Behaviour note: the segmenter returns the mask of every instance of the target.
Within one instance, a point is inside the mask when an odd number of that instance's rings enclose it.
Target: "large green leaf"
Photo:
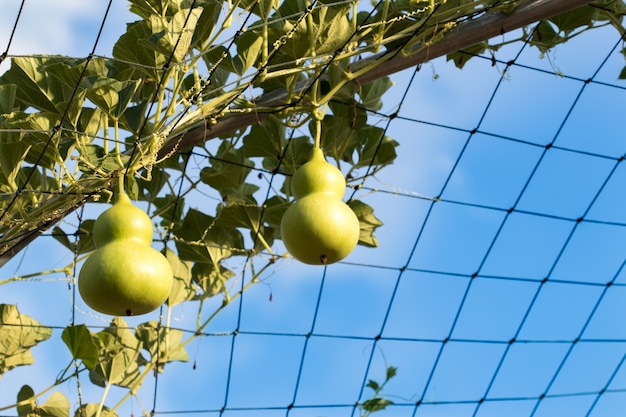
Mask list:
[[[43,405],[38,405],[35,399],[35,394],[32,388],[27,385],[23,385],[18,393],[17,398],[18,403],[17,410],[19,416],[36,417],[69,417],[70,403],[64,394],[60,392],[53,392]]]
[[[201,288],[202,292],[193,299],[205,299],[217,295],[225,290],[227,281],[234,276],[233,272],[221,265],[216,266],[211,263],[196,262],[192,269],[192,280]]]
[[[163,328],[155,321],[151,321],[143,323],[136,327],[135,337],[141,342],[143,347],[150,355],[151,361],[158,360],[160,371],[164,364],[175,361],[181,361],[185,362],[189,360],[188,355],[182,343],[183,332],[177,329]]]
[[[74,60],[67,58],[55,56],[47,57],[14,57],[11,62],[11,68],[0,77],[0,84],[12,84],[17,86],[15,94],[15,104],[19,104],[21,111],[29,108],[59,114],[66,114],[65,121],[70,127],[74,127],[84,100],[84,92],[80,89],[76,89],[76,83],[68,82],[67,78],[60,78],[54,75],[53,64],[59,65],[63,64],[70,74],[80,74],[86,62],[82,60]]]
[[[239,231],[235,229],[216,227],[214,218],[195,209],[190,209],[187,213],[180,228],[175,231],[177,239],[176,244],[180,259],[197,262],[202,262],[216,265],[222,260],[231,256],[245,253],[243,237]]]
[[[373,208],[359,200],[351,200],[348,204],[354,212],[359,220],[360,228],[359,244],[368,247],[378,247],[378,241],[375,236],[374,233],[377,228],[384,224],[375,216]]]
[[[211,159],[211,165],[202,169],[200,173],[200,179],[205,183],[217,190],[231,189],[238,189],[245,181],[253,165],[251,161],[245,157],[245,152],[241,149],[235,149],[229,148],[226,144],[220,148],[216,157]]]
[[[5,143],[0,142],[0,190],[7,192],[17,191],[18,185],[15,180],[20,170],[20,166],[25,159],[31,147],[29,144],[23,142]]]
[[[30,317],[19,313],[16,305],[0,304],[0,376],[6,372],[18,366],[33,364],[34,359],[29,349],[50,337],[52,333],[52,329],[41,324]]]
[[[361,100],[361,104],[366,110],[377,111],[381,109],[383,104],[382,99],[382,95],[391,88],[394,84],[389,77],[385,77],[363,85],[359,93]]]
[[[142,347],[141,343],[135,336],[123,319],[116,317],[112,321],[109,327],[96,334],[99,346],[99,358],[95,368],[89,372],[90,380],[95,384],[101,386],[105,386],[107,382],[124,387],[129,387],[140,375],[139,367],[145,363],[145,359],[141,357],[140,352]]]
[[[236,42],[238,54],[234,59],[235,66],[239,74],[243,74],[256,63],[263,47],[263,39],[260,33],[253,31],[246,31],[237,38]]]
[[[96,249],[92,234],[93,227],[95,220],[91,219],[87,219],[81,222],[80,227],[70,234],[66,233],[61,227],[57,226],[54,227],[52,233],[52,237],[72,252],[76,252],[78,254],[88,253]],[[77,237],[79,241],[75,241]]]
[[[158,79],[160,73],[158,69],[162,68],[167,61],[167,57],[162,53],[155,50],[155,48],[147,48],[145,44],[150,44],[148,40],[153,34],[151,25],[147,20],[142,20],[127,24],[127,31],[118,40],[114,46],[113,51],[113,56],[118,59],[134,63],[142,64],[139,69],[153,79]]]
[[[384,129],[373,126],[368,126],[354,133],[357,135],[360,146],[356,149],[358,156],[358,160],[355,164],[355,167],[380,166],[391,165],[397,156],[395,148],[400,145],[398,142],[385,135]]]
[[[262,124],[254,125],[243,139],[243,148],[246,157],[266,157],[278,159],[283,154],[283,149],[286,143],[285,136],[285,126],[276,117],[270,116]]]
[[[185,261],[181,261],[175,253],[168,249],[166,252],[166,257],[172,269],[174,278],[173,285],[166,303],[170,308],[180,303],[193,299],[197,292],[195,284],[192,281],[192,276],[191,269],[193,265],[191,262]]]
[[[46,401],[45,403],[37,407],[36,414],[41,417],[69,417],[70,413],[70,403],[64,394],[60,392],[53,392]]]
[[[91,403],[83,404],[77,408],[74,414],[74,417],[97,417],[99,409],[100,410],[99,417],[118,417],[118,414],[114,411],[110,410],[108,407],[104,406],[100,409],[99,404]]]
[[[95,368],[99,358],[99,352],[98,345],[95,340],[95,337],[84,324],[79,325],[72,325],[65,328],[62,334],[62,339],[71,352],[73,359],[82,360],[86,367],[91,370]]]
[[[15,108],[15,102],[17,87],[15,84],[0,84],[0,114],[7,114],[13,112]]]
[[[94,103],[101,110],[109,115],[114,119],[119,120],[130,104],[134,97],[141,83],[139,79],[135,80],[121,81],[109,78],[99,77],[98,78],[85,80],[86,94],[88,99]]]

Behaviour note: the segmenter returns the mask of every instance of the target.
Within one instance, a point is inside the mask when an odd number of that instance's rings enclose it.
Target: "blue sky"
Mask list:
[[[540,60],[539,51],[513,43],[497,52],[498,65],[482,59],[471,60],[462,71],[442,59],[424,65],[408,88],[412,69],[393,76],[395,87],[386,95],[383,113],[394,113],[406,88],[410,89],[387,133],[400,143],[397,161],[368,182],[356,196],[374,207],[384,225],[376,232],[381,246],[375,249],[359,247],[345,262],[324,269],[282,259],[266,278],[222,312],[206,331],[213,334],[188,345],[191,362],[170,364],[157,383],[149,377],[139,395],[141,405],[131,400],[120,409],[120,415],[138,414],[156,404],[157,413],[183,412],[213,416],[225,405],[224,416],[351,416],[355,401],[367,398],[366,379],[382,380],[386,366],[398,366],[398,373],[384,391],[397,404],[377,415],[400,417],[620,416],[626,401],[626,365],[622,364],[626,350],[626,272],[621,270],[626,255],[625,167],[616,160],[626,153],[622,119],[626,82],[616,80],[625,60],[614,47],[619,34],[607,27],[583,34]],[[59,53],[85,57],[91,50],[104,9],[104,1],[95,6],[67,1],[53,3],[30,0],[26,4],[10,54]],[[63,327],[71,323],[72,291],[58,273],[49,280],[2,285],[0,303],[17,303],[21,311],[48,325]],[[0,407],[13,401],[20,386],[28,382],[36,391],[47,387],[70,359],[56,329],[52,339],[33,349],[36,365],[13,370],[0,378]],[[44,236],[0,270],[0,279],[66,265],[72,255]],[[124,1],[115,1],[97,53],[107,55],[130,17]],[[174,328],[194,329],[196,305],[176,306],[171,317]],[[0,46],[6,44],[18,4],[0,6]],[[77,322],[104,326],[108,318],[97,316],[79,301],[76,312]],[[101,392],[81,377],[83,402],[99,402]],[[59,387],[75,406],[77,400],[76,380]],[[114,388],[106,405],[114,404],[125,392]],[[131,326],[157,315],[127,320]],[[217,299],[205,307],[205,312],[222,302]],[[510,69],[503,64],[519,55]],[[78,222],[70,215],[65,228]],[[202,195],[190,203],[201,207]]]

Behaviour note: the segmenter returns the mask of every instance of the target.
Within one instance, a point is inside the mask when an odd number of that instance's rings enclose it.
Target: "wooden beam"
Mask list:
[[[353,71],[377,61],[381,63],[354,81],[361,85],[403,70],[469,47],[483,41],[586,5],[594,0],[521,0],[511,12],[493,12],[461,24],[444,36],[442,40],[425,49],[418,45],[414,46],[415,52],[402,55],[385,52],[357,61],[350,66]],[[163,157],[175,149],[188,149],[209,140],[262,121],[268,116],[262,113],[252,113],[227,116],[219,120],[217,124],[211,126],[205,122],[199,126],[172,138],[165,143],[158,157]],[[274,91],[254,99],[257,106],[269,108],[287,105],[289,97],[286,91]]]
[[[447,34],[439,41],[427,48],[417,45],[410,51],[402,55],[397,55],[369,71],[357,79],[360,84],[364,84],[412,67],[466,48],[492,38],[530,25],[534,23],[569,11],[590,4],[594,0],[528,0],[519,3],[511,12],[488,13],[481,17],[461,24]],[[378,60],[385,60],[386,53],[382,53],[375,56],[366,58],[352,66],[357,69]]]

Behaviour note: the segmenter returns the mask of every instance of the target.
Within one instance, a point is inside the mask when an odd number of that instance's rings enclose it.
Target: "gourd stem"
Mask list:
[[[316,117],[315,120],[315,130],[314,147],[322,149],[321,148],[321,132],[322,124],[320,119]]]
[[[118,176],[118,199],[119,197],[119,196],[125,193],[124,183],[125,181],[125,176],[122,174]]]

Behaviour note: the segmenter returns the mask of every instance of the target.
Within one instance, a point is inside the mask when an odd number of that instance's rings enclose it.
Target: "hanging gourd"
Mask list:
[[[160,252],[151,247],[153,228],[150,218],[144,211],[133,205],[127,195],[121,192],[114,204],[100,215],[94,224],[93,235],[96,249],[83,264],[78,279],[78,287],[81,297],[88,306],[101,313],[117,316],[145,314],[159,308],[168,297],[173,283],[173,275],[169,262]]]
[[[309,160],[295,171],[291,181],[291,189],[296,201],[286,210],[281,222],[281,236],[287,250],[293,257],[306,264],[318,265],[331,264],[341,260],[350,254],[358,243],[360,232],[359,220],[349,206],[342,201],[346,185],[344,177],[340,170],[326,161],[322,150],[316,146],[312,151]]]

